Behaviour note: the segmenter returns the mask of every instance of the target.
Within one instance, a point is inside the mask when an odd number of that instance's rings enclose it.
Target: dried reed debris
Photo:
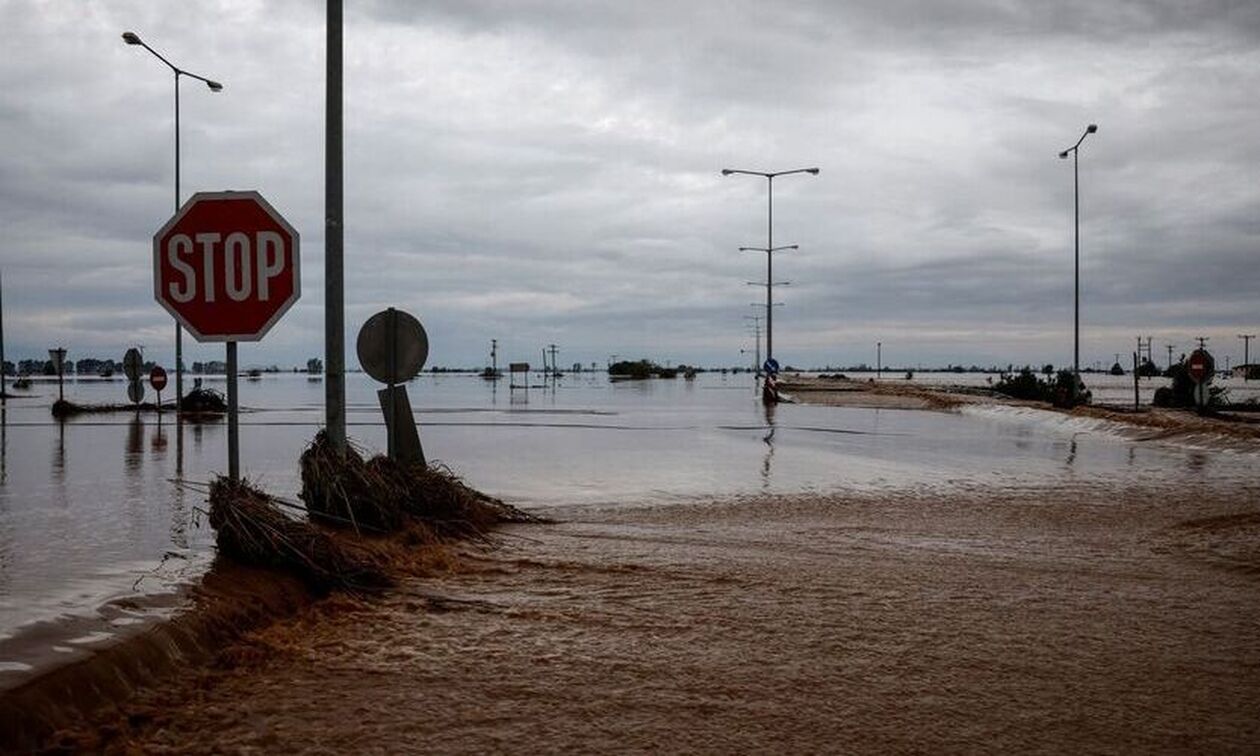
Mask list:
[[[320,431],[301,457],[302,497],[313,516],[386,530],[398,530],[408,518],[430,526],[438,539],[461,538],[483,540],[492,526],[501,523],[541,522],[539,518],[469,487],[446,467],[415,464],[401,464],[381,455],[366,460],[359,451],[351,447],[342,455],[335,450],[324,431]]]
[[[220,477],[211,483],[209,491],[209,523],[215,531],[219,552],[242,563],[288,571],[298,576],[313,589],[321,593],[336,588],[357,592],[371,592],[388,587],[391,583],[383,568],[363,550],[341,541],[313,524],[287,516],[272,497],[247,482]]]

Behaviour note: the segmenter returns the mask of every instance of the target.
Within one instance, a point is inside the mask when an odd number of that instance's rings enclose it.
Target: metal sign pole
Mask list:
[[[387,432],[387,453],[390,459],[397,460],[396,437],[396,428],[397,422],[395,394],[394,390],[397,371],[397,310],[391,306],[388,310],[387,328],[388,354],[388,368],[390,379],[387,383],[388,394],[387,402],[388,414],[386,426]]]
[[[325,307],[326,372],[325,377],[326,425],[329,438],[335,449],[344,454],[346,447],[344,324],[343,146],[342,133],[343,88],[342,21],[342,0],[326,0],[326,141],[325,164]]]
[[[239,480],[239,426],[238,417],[237,342],[229,340],[226,344],[228,419],[228,474],[230,479],[234,481]]]

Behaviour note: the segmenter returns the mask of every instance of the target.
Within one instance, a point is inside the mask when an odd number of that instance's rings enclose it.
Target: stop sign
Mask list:
[[[150,373],[149,378],[150,383],[154,390],[160,393],[165,388],[168,380],[166,371],[160,366],[154,366]]]
[[[1187,372],[1190,378],[1196,383],[1201,383],[1212,375],[1215,369],[1214,360],[1210,354],[1205,350],[1201,349],[1197,349],[1190,356],[1187,362]]]
[[[154,289],[156,300],[199,341],[258,341],[300,296],[299,235],[257,191],[203,192],[195,194],[153,237]]]

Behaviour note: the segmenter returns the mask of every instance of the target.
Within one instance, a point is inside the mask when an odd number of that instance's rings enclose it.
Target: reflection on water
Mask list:
[[[1061,416],[1035,412],[972,414],[762,404],[749,376],[702,375],[695,380],[608,382],[604,376],[572,375],[529,389],[513,389],[473,376],[423,376],[412,383],[426,450],[479,488],[524,506],[562,508],[581,504],[668,503],[696,497],[810,491],[855,491],[1047,484],[1065,479],[1065,460],[1073,478],[1178,482],[1210,471],[1214,480],[1252,480],[1254,454],[1215,455],[1172,446],[1138,442],[1060,421]],[[53,423],[49,412],[50,394],[13,401],[0,410],[0,637],[31,621],[84,613],[111,596],[128,595],[137,578],[156,568],[165,553],[206,554],[212,541],[207,526],[194,523],[203,498],[171,481],[203,482],[226,467],[226,434],[222,423],[179,422],[170,414],[93,415]],[[294,497],[299,489],[297,458],[323,421],[323,385],[300,376],[279,375],[241,385],[243,473],[279,495]],[[350,434],[369,451],[385,447],[385,436],[374,383],[360,374],[347,379]],[[120,382],[81,380],[66,386],[70,399],[85,403],[113,402]]]

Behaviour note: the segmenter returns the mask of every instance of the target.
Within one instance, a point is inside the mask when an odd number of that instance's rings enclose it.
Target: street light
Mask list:
[[[1080,323],[1079,314],[1079,292],[1080,288],[1079,263],[1080,256],[1079,211],[1079,148],[1081,144],[1088,135],[1097,132],[1097,124],[1089,124],[1080,138],[1073,146],[1059,153],[1060,159],[1066,159],[1071,153],[1074,163],[1074,195],[1075,217],[1075,254],[1074,313],[1074,353],[1073,366],[1074,382],[1072,392],[1072,396],[1074,403],[1078,395],[1080,386],[1079,369],[1079,327]]]
[[[720,174],[727,176],[738,174],[757,176],[766,178],[768,183],[768,198],[767,245],[761,248],[742,247],[740,251],[762,251],[767,254],[766,301],[766,360],[773,358],[772,345],[772,288],[774,284],[772,274],[772,260],[774,252],[785,249],[798,249],[797,244],[776,248],[773,244],[773,181],[774,177],[803,173],[818,176],[820,169],[816,167],[774,172],[765,172],[737,169],[723,169]]]
[[[127,31],[122,34],[122,38],[127,45],[137,45],[142,47],[171,69],[174,75],[175,95],[175,211],[178,212],[181,202],[180,120],[180,76],[187,76],[204,82],[212,92],[220,92],[224,88],[221,83],[179,68],[149,46],[135,32]],[[182,388],[182,327],[177,321],[175,325],[176,397],[176,406],[177,414],[181,414],[181,409],[183,393]]]

